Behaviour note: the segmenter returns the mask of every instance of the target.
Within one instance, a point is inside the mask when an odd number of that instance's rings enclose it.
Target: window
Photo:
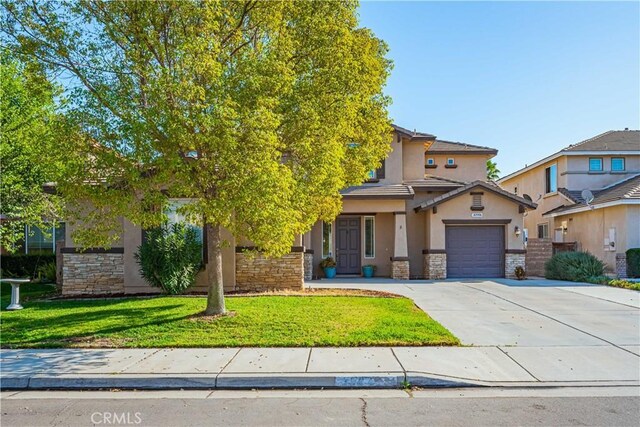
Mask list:
[[[368,173],[368,178],[369,180],[373,180],[377,179],[377,175],[376,170],[370,170]]]
[[[375,171],[377,180],[378,179],[384,179],[385,177],[386,165],[386,161],[383,159],[380,167]]]
[[[555,164],[545,169],[545,193],[552,193],[557,191],[557,165]]]
[[[538,224],[537,229],[538,227],[538,238],[548,238],[549,236],[549,227],[548,223],[540,223],[542,224]]]
[[[448,158],[447,161],[447,165],[454,165],[455,163],[455,162],[454,158]]]
[[[427,165],[431,165],[430,166],[435,164],[435,160],[432,158],[428,158],[427,161]]]
[[[187,220],[187,217],[184,212],[180,212],[180,209],[186,206],[190,201],[186,199],[174,199],[170,201],[166,212],[168,219],[168,223],[173,224],[183,222],[188,224],[192,226],[196,231],[200,243],[203,243],[203,227]]]
[[[332,255],[332,224],[328,222],[322,222],[322,257],[325,258]]]
[[[364,258],[375,258],[375,217],[371,216],[364,216]]]
[[[601,158],[589,158],[589,171],[602,171],[603,169],[603,159]]]
[[[625,169],[625,158],[623,157],[612,157],[611,160],[611,171],[624,171]]]
[[[25,253],[38,254],[54,253],[56,249],[56,242],[65,240],[65,224],[60,222],[57,226],[51,227],[43,231],[39,228],[34,226],[27,226],[25,230]]]

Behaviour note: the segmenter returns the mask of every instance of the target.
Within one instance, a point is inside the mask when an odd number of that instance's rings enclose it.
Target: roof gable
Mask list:
[[[464,186],[441,195],[425,202],[414,208],[414,211],[418,212],[426,210],[478,188],[482,188],[488,191],[531,209],[535,209],[538,205],[531,201],[506,191],[494,184],[482,181],[474,181]]]

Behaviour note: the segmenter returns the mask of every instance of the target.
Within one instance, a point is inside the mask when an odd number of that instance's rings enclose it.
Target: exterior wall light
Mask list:
[[[521,235],[521,231],[519,227],[517,226],[515,226],[515,234],[516,236],[520,236]]]

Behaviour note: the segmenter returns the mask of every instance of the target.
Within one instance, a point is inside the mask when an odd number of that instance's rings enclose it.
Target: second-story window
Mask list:
[[[428,158],[427,161],[427,165],[431,166],[434,165],[435,165],[435,160],[432,158]]]
[[[625,158],[623,157],[612,157],[611,160],[611,171],[624,171],[625,169]]]
[[[603,169],[603,159],[601,158],[589,158],[589,171],[602,171]]]
[[[373,169],[368,172],[368,179],[371,180],[375,180],[377,178],[377,174],[375,169]]]
[[[447,165],[455,165],[455,159],[453,158],[448,158],[447,161]]]
[[[552,193],[557,191],[557,165],[555,164],[550,166],[545,169],[545,193]]]

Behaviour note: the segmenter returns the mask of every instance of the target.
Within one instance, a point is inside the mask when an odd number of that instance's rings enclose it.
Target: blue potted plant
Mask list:
[[[362,269],[363,276],[366,278],[372,278],[374,275],[376,267],[377,266],[368,264],[363,266]]]
[[[323,270],[326,278],[330,279],[335,277],[336,275],[336,264],[335,260],[331,257],[327,257],[321,261],[320,266]]]

